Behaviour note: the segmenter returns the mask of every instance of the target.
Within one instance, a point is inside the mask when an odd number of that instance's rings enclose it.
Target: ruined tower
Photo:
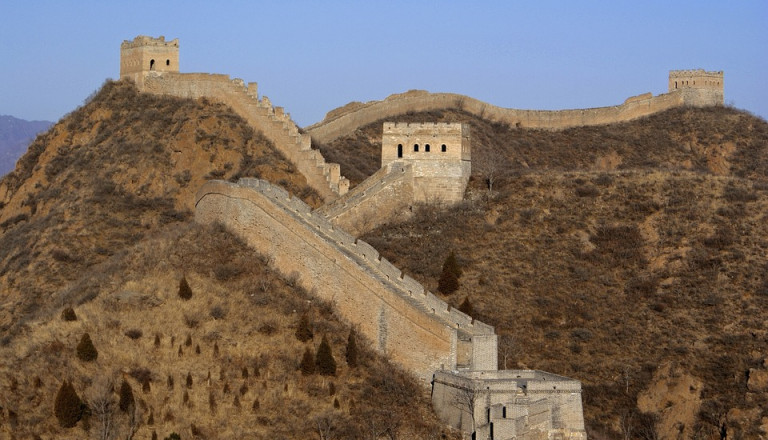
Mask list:
[[[724,75],[723,71],[706,71],[702,69],[695,70],[673,70],[669,72],[669,93],[678,92],[683,94],[685,104],[698,107],[717,105],[724,105]]]
[[[462,201],[471,171],[471,149],[469,124],[463,123],[399,123],[385,122],[383,126],[382,149],[382,168],[399,161],[413,167],[414,201],[423,202],[433,202],[440,201],[450,203]]]
[[[120,78],[131,78],[141,87],[144,77],[151,72],[179,72],[179,43],[178,38],[167,42],[163,36],[156,38],[145,36],[138,36],[131,41],[125,40],[121,45]]]

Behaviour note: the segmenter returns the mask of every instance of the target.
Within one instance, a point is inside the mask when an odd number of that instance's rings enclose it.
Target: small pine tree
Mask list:
[[[160,336],[157,332],[155,335],[154,341],[154,345],[155,347],[159,347],[161,342],[160,337]]]
[[[150,381],[148,380],[144,380],[142,383],[142,392],[146,394],[149,393],[150,393],[151,389]]]
[[[346,359],[347,365],[351,368],[356,368],[358,364],[358,352],[355,332],[353,328],[349,334],[347,343],[346,352]]]
[[[244,384],[240,387],[239,393],[240,391],[240,395],[245,395],[248,391],[249,389],[246,383],[242,383]]]
[[[169,436],[164,439],[165,440],[181,440],[181,438],[179,434],[175,432],[172,432]]]
[[[200,344],[196,345],[195,352],[197,354],[201,354],[201,350],[199,345]]]
[[[154,423],[154,414],[153,410],[151,410],[147,420],[147,425],[152,426]]]
[[[80,360],[88,362],[96,360],[98,356],[98,352],[92,342],[90,337],[88,333],[85,333],[82,337],[76,348],[77,356]]]
[[[327,337],[324,335],[320,345],[319,345],[316,356],[316,360],[317,372],[322,375],[331,376],[335,376],[336,372],[336,362],[333,356],[330,345],[328,342]]]
[[[260,375],[259,363],[257,362],[254,363],[253,376],[255,377],[259,377]]]
[[[66,428],[70,428],[75,426],[82,416],[82,403],[74,388],[66,379],[61,386],[55,398],[54,409],[54,413],[61,427]]]
[[[334,398],[333,407],[336,409],[340,409],[340,404],[338,398]]]
[[[458,263],[454,252],[452,251],[448,256],[444,262],[443,268],[444,272],[446,270],[453,272],[456,276],[457,279],[463,275],[463,271]]]
[[[212,413],[214,413],[216,410],[217,406],[215,397],[212,390],[209,393],[209,408]]]
[[[247,379],[249,377],[249,373],[247,367],[243,367],[242,372],[242,378]]]
[[[466,314],[471,317],[474,313],[474,311],[468,297],[466,297],[459,307],[459,311],[460,311]]]
[[[185,345],[189,347],[190,346],[192,345],[192,341],[191,334],[188,334],[186,339],[185,341]]]
[[[193,384],[193,379],[191,375],[191,372],[188,372],[188,374],[186,378],[186,386],[189,388],[191,388]]]
[[[120,388],[119,395],[119,407],[121,411],[128,413],[135,406],[135,401],[132,389],[130,385],[127,381],[123,380]]]
[[[178,294],[183,300],[190,300],[193,294],[191,289],[187,281],[185,276],[180,280]]]
[[[155,430],[153,430],[152,433],[151,440],[158,440],[158,436]]]
[[[302,375],[306,376],[314,374],[315,370],[315,360],[311,350],[307,347],[304,353],[299,367],[301,371]]]
[[[76,321],[77,317],[72,307],[66,307],[62,312],[61,318],[65,321]]]
[[[258,411],[256,410],[260,409],[260,403],[258,399],[255,399],[253,403],[252,408],[253,411]]]
[[[174,387],[174,380],[172,376],[170,375],[168,375],[167,384],[169,389],[172,390]]]
[[[214,357],[218,357],[219,355],[219,347],[217,343],[215,341],[213,351],[213,355]]]
[[[299,341],[304,342],[311,340],[313,338],[313,334],[307,313],[301,315],[296,331],[296,337]]]
[[[233,405],[234,407],[239,409],[241,406],[241,404],[238,396],[236,394],[233,400]]]
[[[445,261],[443,267],[438,283],[438,291],[446,295],[453,293],[459,288],[459,282],[458,280],[460,271],[456,262],[454,254],[452,252]]]

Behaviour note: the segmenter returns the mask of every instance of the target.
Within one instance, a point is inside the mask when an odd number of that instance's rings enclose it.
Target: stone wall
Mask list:
[[[326,201],[332,200],[347,192],[349,185],[348,180],[340,175],[339,164],[327,163],[319,151],[311,149],[311,138],[301,132],[282,107],[273,107],[267,97],[258,98],[257,83],[246,84],[240,79],[230,79],[228,75],[195,73],[149,72],[144,75],[140,89],[144,92],[169,95],[187,98],[206,98],[219,101],[229,106],[249,123],[253,128],[262,132],[288,160],[292,162],[305,177],[308,183]]]
[[[414,197],[413,188],[413,171],[411,166],[396,161],[385,166],[341,197],[317,209],[317,213],[324,216],[336,226],[356,236],[361,235],[383,224],[407,219],[412,214]]]
[[[468,369],[496,369],[496,358],[488,354],[496,349],[496,336],[492,327],[477,321],[449,306],[379,255],[373,247],[332,226],[324,217],[311,211],[309,207],[280,188],[258,179],[242,179],[238,184],[216,181],[207,182],[198,192],[196,207],[196,221],[203,223],[220,222],[270,259],[281,273],[298,275],[298,283],[319,297],[332,303],[342,316],[359,327],[361,333],[374,342],[379,350],[414,373],[427,383],[435,370],[457,368],[458,340],[469,340]]]
[[[647,94],[629,98],[621,105],[595,108],[553,111],[539,110],[523,110],[498,107],[466,96],[448,93],[431,93],[424,91],[411,91],[406,93],[392,95],[381,101],[374,101],[346,106],[328,113],[325,120],[305,128],[313,139],[322,143],[327,143],[344,134],[352,132],[362,126],[408,112],[420,112],[444,109],[458,109],[491,121],[529,128],[552,129],[562,129],[579,126],[607,124],[626,121],[688,104],[697,105],[700,101],[696,92],[689,94],[674,92],[654,96]]]
[[[487,438],[493,429],[494,438],[509,438],[514,435],[518,438],[547,439],[558,433],[569,439],[586,439],[584,424],[580,382],[553,374],[535,370],[505,370],[501,371],[439,371],[434,374],[432,398],[437,415],[447,423],[469,434],[474,430],[478,433],[477,438]]]
[[[179,43],[178,38],[167,42],[163,36],[156,38],[145,36],[137,36],[133,41],[125,40],[121,45],[120,72],[120,78],[131,78],[140,88],[143,84],[144,73],[152,71],[165,72],[179,72]]]

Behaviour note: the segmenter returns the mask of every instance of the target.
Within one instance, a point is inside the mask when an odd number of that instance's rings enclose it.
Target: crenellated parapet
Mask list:
[[[340,165],[326,162],[318,150],[311,150],[311,137],[301,132],[288,113],[281,107],[274,106],[266,96],[259,97],[257,84],[253,82],[248,83],[238,78],[231,79],[228,75],[200,73],[179,73],[178,60],[178,39],[166,42],[164,37],[156,38],[140,36],[131,41],[125,41],[121,47],[121,78],[130,78],[136,83],[140,91],[195,99],[202,98],[217,100],[229,106],[255,129],[261,131],[288,160],[305,176],[308,184],[327,202],[346,193],[349,188],[349,181],[340,174]]]
[[[487,370],[497,369],[497,340],[493,327],[478,321],[453,308],[430,292],[414,279],[403,273],[367,243],[334,226],[323,216],[312,211],[310,207],[281,188],[259,179],[243,179],[236,184],[220,181],[207,182],[198,193],[196,207],[196,220],[202,223],[221,223],[269,258],[277,270],[288,276],[294,276],[298,283],[318,297],[333,303],[338,311],[375,344],[376,348],[415,373],[427,383],[435,370],[465,368]]]
[[[722,84],[722,72],[706,72],[702,70],[682,70],[670,72],[670,88],[669,93],[654,96],[648,93],[628,98],[623,104],[613,106],[579,109],[557,110],[534,110],[507,108],[501,107],[466,96],[452,93],[431,93],[421,90],[414,90],[404,93],[394,94],[381,101],[357,102],[329,111],[323,120],[305,128],[317,142],[328,143],[342,135],[374,122],[410,112],[425,112],[446,109],[461,110],[490,121],[520,127],[553,130],[559,130],[573,127],[608,124],[628,121],[673,108],[684,106],[707,106],[723,104]],[[674,90],[672,76],[679,75],[701,74],[702,81],[717,83],[720,75],[720,91],[707,92]],[[701,84],[696,79],[696,87]]]

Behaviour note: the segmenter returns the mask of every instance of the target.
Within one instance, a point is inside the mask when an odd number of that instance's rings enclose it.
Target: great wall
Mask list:
[[[325,120],[301,132],[281,107],[273,107],[266,97],[258,97],[256,84],[216,74],[181,74],[178,65],[178,40],[140,36],[121,45],[121,77],[133,80],[142,92],[218,100],[226,104],[267,137],[292,162],[327,204],[314,210],[279,187],[257,179],[242,179],[237,183],[210,181],[197,191],[195,219],[202,223],[221,223],[271,260],[275,268],[320,298],[329,302],[382,352],[431,386],[434,409],[444,422],[462,430],[467,438],[510,439],[585,439],[580,382],[546,372],[522,370],[497,370],[497,339],[493,328],[452,308],[379,255],[373,247],[351,235],[391,219],[410,209],[413,203],[443,200],[453,204],[461,199],[469,175],[471,155],[470,134],[465,124],[385,124],[382,145],[382,169],[351,191],[337,164],[326,163],[319,151],[311,149],[312,141],[326,142],[366,124],[409,111],[457,108],[490,120],[528,127],[554,129],[629,120],[679,105],[723,105],[723,72],[679,71],[670,72],[669,93],[655,97],[648,94],[629,99],[621,106],[552,112],[504,109],[458,95],[411,92],[364,104],[351,104],[329,113]]]

